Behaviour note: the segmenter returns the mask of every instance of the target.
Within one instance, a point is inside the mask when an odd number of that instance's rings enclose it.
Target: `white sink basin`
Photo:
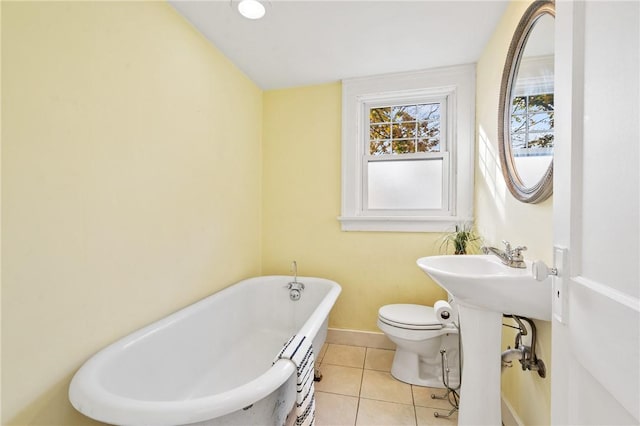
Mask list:
[[[487,310],[508,314],[513,314],[547,321],[551,321],[551,279],[548,278],[541,282],[534,279],[532,273],[531,262],[526,262],[527,269],[514,268],[506,266],[495,255],[446,255],[425,257],[417,260],[417,265],[439,285],[453,295],[455,300]]]

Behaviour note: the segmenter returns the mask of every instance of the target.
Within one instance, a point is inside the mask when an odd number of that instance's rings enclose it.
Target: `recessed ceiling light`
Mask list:
[[[258,19],[262,18],[265,14],[266,10],[263,4],[256,0],[241,0],[238,5],[238,10],[241,15],[249,19]]]

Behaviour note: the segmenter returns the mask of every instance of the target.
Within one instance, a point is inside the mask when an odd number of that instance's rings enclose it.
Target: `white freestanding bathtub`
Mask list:
[[[84,415],[106,423],[121,425],[283,425],[292,411],[296,396],[295,364],[285,359],[272,364],[279,351],[292,335],[301,334],[313,339],[314,352],[319,351],[326,337],[328,315],[342,289],[336,282],[318,278],[299,277],[297,281],[306,285],[299,300],[291,301],[287,285],[293,278],[285,276],[268,276],[248,279],[229,287],[127,336],[98,352],[81,367],[72,379],[69,390],[69,398],[73,406]]]

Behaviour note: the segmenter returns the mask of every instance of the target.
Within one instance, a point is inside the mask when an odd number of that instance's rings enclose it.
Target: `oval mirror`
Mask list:
[[[502,171],[508,188],[515,198],[523,202],[537,203],[547,199],[552,193],[553,173],[554,125],[554,31],[555,9],[554,2],[547,0],[537,0],[529,6],[518,24],[509,48],[502,78],[499,107],[498,140]]]

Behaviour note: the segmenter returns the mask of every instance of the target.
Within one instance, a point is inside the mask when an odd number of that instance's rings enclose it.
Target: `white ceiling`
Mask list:
[[[423,69],[476,62],[507,5],[508,0],[474,1],[455,0],[389,1],[334,1],[324,0],[310,1],[272,0],[266,3],[267,14],[263,19],[254,21],[241,17],[234,7],[238,0],[169,0],[172,6],[258,85],[265,90],[325,83],[348,78]]]

